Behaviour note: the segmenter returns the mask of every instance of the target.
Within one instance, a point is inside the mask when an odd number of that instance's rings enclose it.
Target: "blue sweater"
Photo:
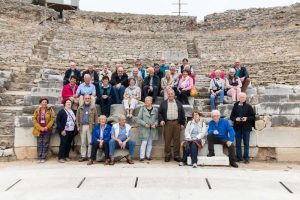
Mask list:
[[[92,144],[98,140],[100,139],[100,124],[98,124],[94,127],[92,135],[92,139],[91,144]],[[105,142],[109,142],[109,141],[111,138],[111,126],[107,124],[106,125],[106,126],[103,131],[103,138],[102,138]]]
[[[225,139],[230,141],[233,142],[235,138],[235,132],[233,128],[230,124],[228,120],[220,117],[219,122],[217,125],[212,119],[209,123],[208,134],[213,135],[215,130],[216,130],[220,133],[217,135],[215,135],[216,138]],[[229,132],[229,137],[228,135]]]

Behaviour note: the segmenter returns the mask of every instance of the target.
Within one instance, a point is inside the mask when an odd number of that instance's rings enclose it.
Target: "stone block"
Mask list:
[[[49,100],[49,104],[61,104],[61,96],[45,96],[47,95],[43,96],[44,95],[37,96],[27,95],[25,96],[24,97],[24,106],[40,105],[39,104],[39,100],[42,98],[47,98]]]
[[[15,155],[14,152],[13,148],[11,148],[3,150],[3,152],[2,156],[5,157],[14,156]]]
[[[12,148],[14,144],[14,136],[12,135],[0,135],[0,149],[4,150],[10,148]]]
[[[255,106],[255,110],[257,115],[299,115],[300,111],[300,104],[298,103],[283,103],[270,102],[266,103],[261,103]]]
[[[220,110],[221,116],[230,117],[233,106],[232,104],[225,104],[223,105],[219,105],[218,107],[219,112]]]
[[[255,121],[255,129],[259,131],[260,131],[266,127],[266,124],[264,120],[259,120]]]
[[[300,127],[300,116],[298,115],[272,115],[271,121],[272,127],[284,126],[291,127]]]
[[[54,88],[40,88],[36,87],[31,89],[31,96],[46,96],[61,97],[61,95],[62,89]]]
[[[198,156],[198,160],[197,165],[208,166],[229,166],[229,158],[226,156],[216,156],[212,157],[202,156]],[[191,165],[191,159],[192,158],[188,157],[187,162],[188,165]]]
[[[300,128],[284,127],[269,127],[271,128],[266,128],[261,131],[257,131],[257,146],[260,147],[281,147],[292,148],[296,148],[300,147],[300,142],[299,144],[300,138]]]
[[[32,117],[34,116],[16,116],[14,122],[15,127],[31,127],[29,128],[33,127]]]
[[[33,115],[34,111],[40,106],[38,105],[34,105],[30,106],[27,106],[23,107],[23,113],[28,114],[29,114]],[[62,109],[63,109],[63,104],[58,104],[52,105],[54,104],[48,104],[48,108],[49,107],[53,108],[56,114]]]
[[[300,148],[276,148],[276,157],[277,161],[284,161],[282,162],[293,161],[293,162],[298,161],[299,163],[300,159]]]
[[[37,148],[35,147],[16,147],[14,148],[15,154],[18,160],[27,159],[36,159],[37,157]]]
[[[53,81],[41,80],[38,82],[38,88],[55,88],[62,89],[63,85],[63,82],[61,81],[55,81],[51,80]]]

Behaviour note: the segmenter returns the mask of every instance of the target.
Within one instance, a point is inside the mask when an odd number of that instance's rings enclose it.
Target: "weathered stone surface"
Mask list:
[[[38,88],[56,88],[61,89],[63,87],[63,83],[60,81],[55,81],[51,80],[51,81],[44,80],[40,80],[38,83]]]
[[[26,106],[23,108],[23,112],[24,114],[28,114],[33,115],[34,111],[40,106],[38,105],[34,105],[30,106]],[[63,109],[63,104],[58,104],[52,105],[54,104],[48,104],[49,107],[53,108],[56,114],[62,109]]]
[[[276,157],[277,161],[300,161],[300,148],[276,148]]]
[[[300,127],[300,120],[299,115],[272,115],[272,117],[271,121],[272,127],[284,126],[291,127]]]
[[[266,127],[266,124],[264,120],[259,120],[255,121],[255,129],[259,131],[260,131]]]
[[[266,128],[261,131],[257,131],[257,146],[260,147],[280,147],[295,148],[300,147],[300,142],[299,144],[300,138],[300,128],[282,127],[273,127],[269,128]]]
[[[30,95],[28,96],[24,96],[24,106],[40,105],[39,104],[39,100],[42,98],[47,98],[49,102],[49,104],[55,104],[53,105],[60,104],[61,104],[61,96],[52,96],[42,95],[38,95],[34,96]]]
[[[279,103],[269,102],[267,103],[262,103],[258,105],[255,106],[256,114],[259,115],[299,115],[300,111],[300,104],[298,103]]]

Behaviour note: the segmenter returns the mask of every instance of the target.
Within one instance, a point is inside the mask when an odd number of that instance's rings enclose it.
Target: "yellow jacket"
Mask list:
[[[42,128],[39,122],[40,112],[40,107],[38,107],[34,112],[33,119],[33,123],[34,127],[32,133],[35,136],[39,136],[40,134],[41,128]],[[46,110],[46,126],[49,131],[53,131],[52,130],[55,120],[55,115],[56,117],[55,111],[51,108],[47,107]]]

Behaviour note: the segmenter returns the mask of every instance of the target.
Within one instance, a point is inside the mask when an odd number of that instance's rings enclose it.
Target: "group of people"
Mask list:
[[[146,71],[139,60],[129,76],[125,72],[122,66],[117,65],[115,73],[111,73],[106,65],[99,74],[93,69],[93,64],[88,64],[88,70],[81,74],[76,68],[75,62],[70,63],[70,69],[66,70],[62,95],[62,102],[64,106],[56,115],[55,111],[50,107],[46,98],[40,100],[40,106],[35,110],[33,118],[34,127],[33,134],[37,139],[38,162],[43,163],[46,159],[50,141],[50,137],[55,121],[57,131],[60,137],[60,144],[58,156],[58,161],[62,163],[69,161],[69,154],[74,137],[79,134],[81,139],[80,162],[87,161],[87,165],[92,165],[96,159],[98,148],[104,152],[104,163],[108,165],[115,165],[115,149],[126,149],[130,152],[126,158],[129,164],[133,164],[133,156],[135,155],[136,143],[133,139],[132,127],[125,121],[133,116],[133,111],[141,99],[145,102],[138,112],[138,137],[141,141],[139,155],[140,161],[152,160],[152,142],[159,139],[158,127],[161,126],[165,144],[164,146],[165,162],[169,162],[172,158],[182,166],[187,164],[187,157],[191,155],[192,165],[196,169],[198,160],[198,150],[202,149],[207,139],[209,152],[208,157],[214,156],[214,144],[222,144],[229,149],[230,166],[237,167],[236,161],[242,161],[249,162],[249,143],[250,133],[255,117],[253,109],[246,101],[246,94],[242,92],[238,94],[230,118],[234,123],[233,128],[227,119],[221,118],[219,111],[214,109],[211,113],[212,119],[207,126],[198,110],[194,110],[190,121],[186,123],[186,118],[183,105],[188,103],[187,96],[195,81],[195,76],[192,68],[188,63],[188,59],[183,59],[183,63],[177,70],[175,65],[167,65],[163,58],[160,65],[155,64]],[[110,113],[110,107],[112,103],[122,103],[126,111],[126,116],[121,114],[118,118],[118,123],[111,124],[106,120]],[[161,90],[165,100],[157,107],[152,105]],[[242,157],[241,143],[242,139],[244,143],[244,156]],[[101,113],[97,113],[96,103],[100,104]],[[183,145],[180,140],[181,131],[184,131]],[[179,156],[181,145],[183,148],[183,157]],[[217,70],[214,76],[219,77]],[[233,144],[236,139],[236,148]],[[173,144],[173,155],[171,148]]]

